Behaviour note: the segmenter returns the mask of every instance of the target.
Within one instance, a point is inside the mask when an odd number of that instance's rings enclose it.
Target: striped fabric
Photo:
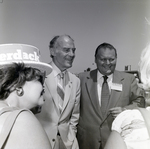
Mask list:
[[[64,76],[64,75],[65,74],[61,73],[59,74],[58,75],[58,81],[57,88],[57,92],[60,98],[59,99],[59,107],[60,113],[62,110],[64,98],[64,89],[63,84],[64,80],[63,82]]]

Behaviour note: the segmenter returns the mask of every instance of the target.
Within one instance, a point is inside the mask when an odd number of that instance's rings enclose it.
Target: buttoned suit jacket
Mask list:
[[[67,149],[79,149],[76,137],[77,127],[78,122],[79,118],[80,95],[80,80],[73,74],[69,72],[68,73],[69,79],[67,82],[65,89],[65,93],[62,111],[61,114],[59,110],[57,87],[57,85],[55,81],[53,72],[47,76],[45,82],[45,92],[44,96],[45,102],[42,108],[41,113],[36,115],[39,120],[44,128],[49,138],[52,148],[54,148],[55,142],[57,135],[58,131],[60,135],[63,141],[63,142]]]
[[[128,109],[131,109],[137,106],[143,106],[141,103],[141,98],[138,98],[141,91],[138,87],[137,82],[134,76],[134,75],[122,72],[116,71],[114,72],[112,82],[118,84],[122,84],[122,91],[116,90],[111,90],[110,100],[106,109],[106,114],[102,116],[102,112],[99,103],[97,89],[97,69],[94,70],[90,72],[86,72],[79,74],[79,77],[81,81],[81,89],[80,110],[80,115],[78,127],[77,132],[77,137],[80,149],[98,149],[101,147],[99,146],[104,146],[108,137],[110,133],[112,121],[113,121],[113,117],[109,114],[109,109],[115,107],[124,107]]]

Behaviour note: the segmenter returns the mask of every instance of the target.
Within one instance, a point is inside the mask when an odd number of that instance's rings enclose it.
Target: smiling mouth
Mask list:
[[[110,69],[105,72],[109,73],[111,72],[111,71]]]
[[[71,62],[73,62],[73,59],[66,59],[66,61]]]

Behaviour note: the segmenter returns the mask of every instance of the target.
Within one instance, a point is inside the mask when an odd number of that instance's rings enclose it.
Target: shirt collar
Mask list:
[[[105,75],[102,74],[98,71],[97,72],[97,80],[103,79],[101,78]],[[109,81],[110,80],[113,78],[113,74],[112,73],[111,75],[107,76]]]
[[[60,72],[61,74],[61,70],[57,67],[53,61],[51,63],[52,68],[53,66],[54,77],[58,77],[57,76]],[[64,75],[67,71],[66,69],[64,72]]]

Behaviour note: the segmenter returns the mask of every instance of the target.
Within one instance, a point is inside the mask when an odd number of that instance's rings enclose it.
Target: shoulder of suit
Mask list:
[[[89,74],[89,72],[81,72],[77,75],[80,76],[85,76]]]
[[[85,78],[85,80],[88,79],[92,79],[96,80],[97,78],[97,69],[96,69],[89,71],[80,73],[79,76],[80,79],[84,80]]]
[[[120,71],[116,70],[115,72],[120,74],[123,78],[130,77],[134,77],[134,75],[130,73],[128,73],[124,71]]]
[[[89,72],[82,72],[78,74],[79,79],[81,80],[87,78],[89,78]]]
[[[69,76],[75,79],[79,79],[78,76],[79,75],[68,71]]]
[[[91,75],[89,74],[96,73],[97,73],[97,69],[94,69],[94,70],[83,72],[82,72],[77,75],[82,76],[86,77]]]

